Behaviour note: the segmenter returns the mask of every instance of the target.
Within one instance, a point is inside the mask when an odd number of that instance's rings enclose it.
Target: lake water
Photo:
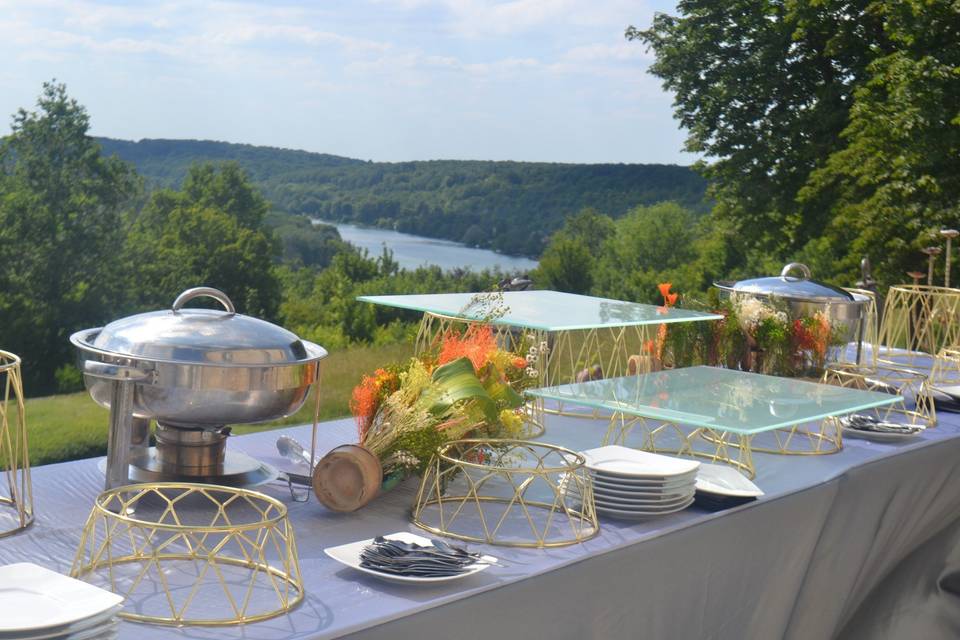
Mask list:
[[[445,270],[461,268],[477,271],[499,267],[503,272],[528,272],[538,266],[536,261],[521,257],[509,256],[488,250],[469,247],[460,243],[430,238],[383,229],[360,227],[348,224],[333,223],[321,220],[314,220],[315,223],[331,224],[337,228],[343,240],[369,251],[370,255],[375,257],[380,255],[384,246],[393,251],[393,257],[402,268],[411,269],[426,265],[437,265]]]

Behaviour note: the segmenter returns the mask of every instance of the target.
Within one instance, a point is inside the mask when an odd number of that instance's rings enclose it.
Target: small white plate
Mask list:
[[[666,515],[686,509],[694,502],[692,498],[677,506],[670,509],[661,511],[657,510],[629,510],[612,508],[596,505],[596,510],[599,514],[612,516],[627,519],[636,519]]]
[[[374,543],[374,539],[367,539],[324,549],[326,555],[346,566],[387,581],[396,583],[425,585],[448,582],[464,578],[480,572],[488,568],[490,564],[477,564],[462,573],[450,576],[430,577],[404,576],[386,573],[360,566],[360,557],[364,548]],[[424,546],[433,546],[431,540],[408,532],[398,532],[383,536],[387,539],[418,544]],[[491,556],[482,556],[487,562],[495,562],[498,560]]]
[[[586,460],[586,467],[604,475],[634,479],[663,480],[693,473],[700,465],[699,461],[681,459],[652,453],[618,445],[610,445],[581,452]]]
[[[43,638],[58,628],[56,635],[82,630],[94,623],[92,619],[109,619],[123,601],[123,597],[89,584],[30,563],[19,563],[0,567],[0,637],[13,638]]]
[[[916,437],[922,433],[924,429],[922,428],[913,433],[898,433],[870,431],[855,429],[844,426],[842,429],[843,437],[861,439],[878,442],[892,442],[906,440]]]
[[[706,493],[725,496],[738,497],[758,497],[764,495],[763,491],[736,469],[727,465],[703,463],[698,471],[696,489]]]

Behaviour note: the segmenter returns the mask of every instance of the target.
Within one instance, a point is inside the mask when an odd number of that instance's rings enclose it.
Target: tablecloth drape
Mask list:
[[[481,638],[546,637],[611,638],[953,638],[960,636],[960,464],[960,415],[942,414],[939,426],[908,443],[882,444],[850,439],[841,453],[817,457],[793,457],[756,454],[757,483],[768,494],[757,502],[715,514],[695,509],[638,523],[603,519],[601,535],[580,545],[544,551],[486,547],[506,564],[449,586],[414,588],[386,584],[339,566],[323,554],[322,548],[397,530],[417,531],[407,519],[416,483],[410,480],[355,514],[330,514],[315,502],[290,505],[307,592],[306,601],[290,615],[243,627],[174,629],[123,622],[119,638],[243,638],[253,640],[336,637],[351,634],[359,638]],[[28,532],[0,541],[0,563],[29,561],[68,572],[84,521],[103,481],[94,459],[36,468],[33,473],[37,522]],[[543,440],[577,448],[597,445],[607,423],[553,416]],[[273,446],[279,431],[232,438],[229,446],[283,466]],[[352,422],[345,420],[320,425],[321,450],[355,440]],[[288,502],[286,488],[270,485],[263,490]],[[307,442],[309,428],[297,427],[283,431]]]

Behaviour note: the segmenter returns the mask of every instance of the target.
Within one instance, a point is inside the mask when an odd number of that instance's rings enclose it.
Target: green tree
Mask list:
[[[831,156],[825,166],[817,170],[800,197],[803,202],[819,203],[831,200],[835,215],[827,231],[825,249],[837,258],[845,271],[853,271],[863,254],[873,255],[877,277],[886,282],[904,281],[907,270],[919,268],[925,270],[919,249],[930,244],[939,245],[938,229],[960,225],[960,47],[957,39],[960,32],[960,10],[955,3],[914,1],[877,3],[874,10],[884,18],[885,34],[896,48],[879,56],[869,64],[870,79],[856,88],[849,123],[842,135],[846,145]]]
[[[604,244],[594,271],[594,293],[618,299],[650,303],[661,303],[657,286],[661,282],[672,282],[676,291],[688,292],[702,288],[695,266],[699,257],[697,240],[700,233],[696,218],[691,212],[676,204],[667,202],[647,207],[638,207],[616,222],[616,228]]]
[[[11,134],[0,144],[0,345],[21,355],[28,394],[46,393],[55,389],[54,370],[73,359],[68,337],[72,331],[101,324],[123,308],[129,284],[127,269],[117,258],[123,243],[126,225],[124,213],[138,192],[139,182],[131,167],[118,159],[102,157],[99,145],[88,135],[90,120],[86,110],[67,94],[64,84],[45,82],[34,112],[20,109],[13,117]]]
[[[194,286],[211,286],[222,290],[233,300],[239,311],[269,319],[276,319],[280,302],[280,283],[272,268],[273,257],[279,251],[271,236],[261,225],[268,207],[266,202],[255,190],[237,165],[229,163],[220,166],[200,165],[190,168],[181,191],[161,190],[154,193],[134,224],[127,242],[128,262],[137,266],[137,303],[140,308],[166,307],[181,291]]]
[[[614,224],[612,219],[589,208],[567,218],[562,229],[552,236],[540,259],[538,267],[532,276],[539,287],[574,293],[587,294],[593,287],[598,250],[614,232]]]
[[[679,17],[658,14],[649,30],[627,29],[627,37],[645,42],[658,58],[651,69],[675,95],[675,115],[689,133],[685,147],[713,160],[700,166],[717,202],[712,214],[745,263],[754,265],[801,257],[813,258],[830,271],[816,275],[848,284],[855,279],[860,258],[869,254],[883,283],[903,281],[903,271],[923,263],[917,249],[930,242],[930,232],[957,222],[960,103],[960,14],[955,3],[918,0],[854,0],[830,2],[819,0],[714,2],[710,0],[682,0],[678,5]]]

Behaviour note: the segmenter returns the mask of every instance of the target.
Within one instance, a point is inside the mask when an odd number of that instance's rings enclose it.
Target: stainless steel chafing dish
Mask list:
[[[110,430],[106,471],[108,488],[135,481],[184,479],[250,486],[268,480],[275,472],[250,458],[224,451],[230,424],[270,421],[297,412],[319,374],[319,361],[327,355],[326,350],[274,324],[238,313],[225,293],[205,286],[184,291],[174,302],[171,309],[130,316],[102,327],[79,331],[69,338],[77,350],[86,386],[95,401],[110,410]],[[188,309],[183,306],[196,297],[211,297],[223,304],[224,310]],[[157,448],[147,448],[151,420],[157,420]]]

